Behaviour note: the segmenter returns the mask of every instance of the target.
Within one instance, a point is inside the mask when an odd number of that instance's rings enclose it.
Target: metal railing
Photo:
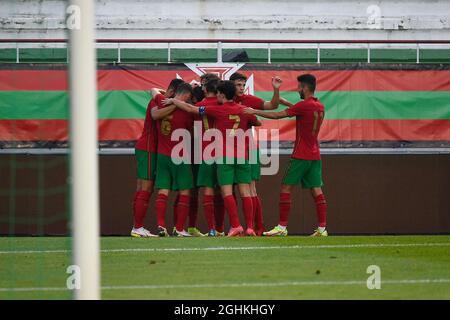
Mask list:
[[[288,49],[293,47],[292,45],[302,44],[315,46],[317,59],[316,61],[319,65],[321,62],[321,45],[334,44],[350,45],[355,44],[366,45],[367,51],[367,63],[371,63],[371,51],[374,44],[383,45],[390,45],[397,44],[410,45],[414,47],[416,51],[416,64],[420,63],[420,53],[421,45],[450,45],[450,40],[278,40],[238,39],[96,39],[97,44],[116,44],[117,54],[117,63],[122,63],[122,57],[121,51],[123,48],[120,44],[165,44],[167,47],[167,63],[173,62],[171,52],[173,44],[184,44],[188,43],[195,44],[208,44],[215,43],[217,52],[217,62],[222,62],[223,52],[223,44],[265,44],[267,52],[267,63],[272,64],[272,51],[274,43],[284,45],[283,49]],[[20,49],[19,44],[25,43],[29,44],[50,43],[65,43],[67,46],[67,39],[0,39],[0,43],[8,43],[15,44],[16,54],[16,63],[20,63]],[[69,55],[67,53],[67,63],[69,59]]]

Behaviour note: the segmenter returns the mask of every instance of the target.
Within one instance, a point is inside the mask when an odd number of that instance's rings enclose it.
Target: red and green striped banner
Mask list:
[[[255,70],[243,69],[243,73],[254,76],[255,94],[267,100],[271,98],[271,76],[278,75],[283,78],[282,96],[292,102],[299,101],[296,78],[299,73],[308,72],[315,74],[318,80],[317,95],[325,105],[326,112],[324,124],[320,134],[320,140],[330,142],[400,142],[426,142],[448,146],[450,142],[450,70],[310,70],[306,71],[292,70]],[[31,69],[0,69],[0,141],[7,146],[10,141],[38,141],[43,142],[68,141],[68,125],[67,121],[69,106],[67,72],[59,69],[35,70]],[[140,135],[147,104],[150,98],[149,89],[153,87],[165,88],[177,74],[187,81],[198,78],[190,69],[177,67],[172,70],[142,70],[122,67],[98,71],[98,94],[99,140],[104,141],[133,141]],[[265,120],[263,128],[276,128],[280,130],[280,139],[286,141],[295,140],[295,119],[280,120]]]

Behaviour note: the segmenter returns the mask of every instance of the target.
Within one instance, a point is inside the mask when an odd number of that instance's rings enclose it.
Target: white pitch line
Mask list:
[[[194,289],[217,288],[231,288],[254,287],[273,287],[296,286],[311,286],[350,285],[366,285],[368,281],[289,281],[291,282],[250,283],[246,283],[198,284],[161,285],[120,286],[104,286],[100,288],[103,290],[143,290],[166,289]],[[402,280],[383,280],[381,284],[443,284],[450,283],[450,279],[406,279]],[[64,287],[37,287],[33,288],[0,288],[0,292],[22,292],[45,291],[68,291],[70,290]]]
[[[194,248],[134,248],[112,249],[107,249],[99,250],[103,253],[139,252],[169,252],[192,251],[230,251],[237,250],[235,251],[246,250],[267,250],[290,249],[331,249],[364,248],[398,247],[425,247],[446,246],[450,246],[450,242],[448,243],[413,243],[381,244],[361,244],[339,245],[308,245],[278,246],[261,246],[239,247],[216,247]],[[38,250],[34,251],[28,250],[21,250],[17,251],[0,251],[0,254],[28,254],[51,253],[68,253],[72,250]]]

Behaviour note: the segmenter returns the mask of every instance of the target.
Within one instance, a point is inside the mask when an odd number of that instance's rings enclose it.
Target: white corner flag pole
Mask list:
[[[75,290],[75,299],[91,300],[100,298],[100,289],[99,226],[99,207],[97,137],[97,101],[96,56],[94,38],[95,31],[94,18],[94,0],[70,0],[70,4],[67,9],[68,16],[67,21],[70,40],[69,44],[70,48],[69,82],[70,86],[70,131],[72,195],[71,200],[73,236],[73,257],[74,263],[79,273],[79,286]]]

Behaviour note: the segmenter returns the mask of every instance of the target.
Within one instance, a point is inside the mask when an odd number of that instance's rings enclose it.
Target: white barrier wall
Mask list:
[[[398,0],[394,1],[336,0],[280,0],[276,1],[258,0],[233,1],[229,0],[176,0],[172,1],[150,0],[102,0],[96,2],[97,38],[201,38],[266,39],[398,39],[450,39],[450,0],[412,1]],[[0,0],[0,38],[65,38],[65,12],[67,1],[45,0]]]

